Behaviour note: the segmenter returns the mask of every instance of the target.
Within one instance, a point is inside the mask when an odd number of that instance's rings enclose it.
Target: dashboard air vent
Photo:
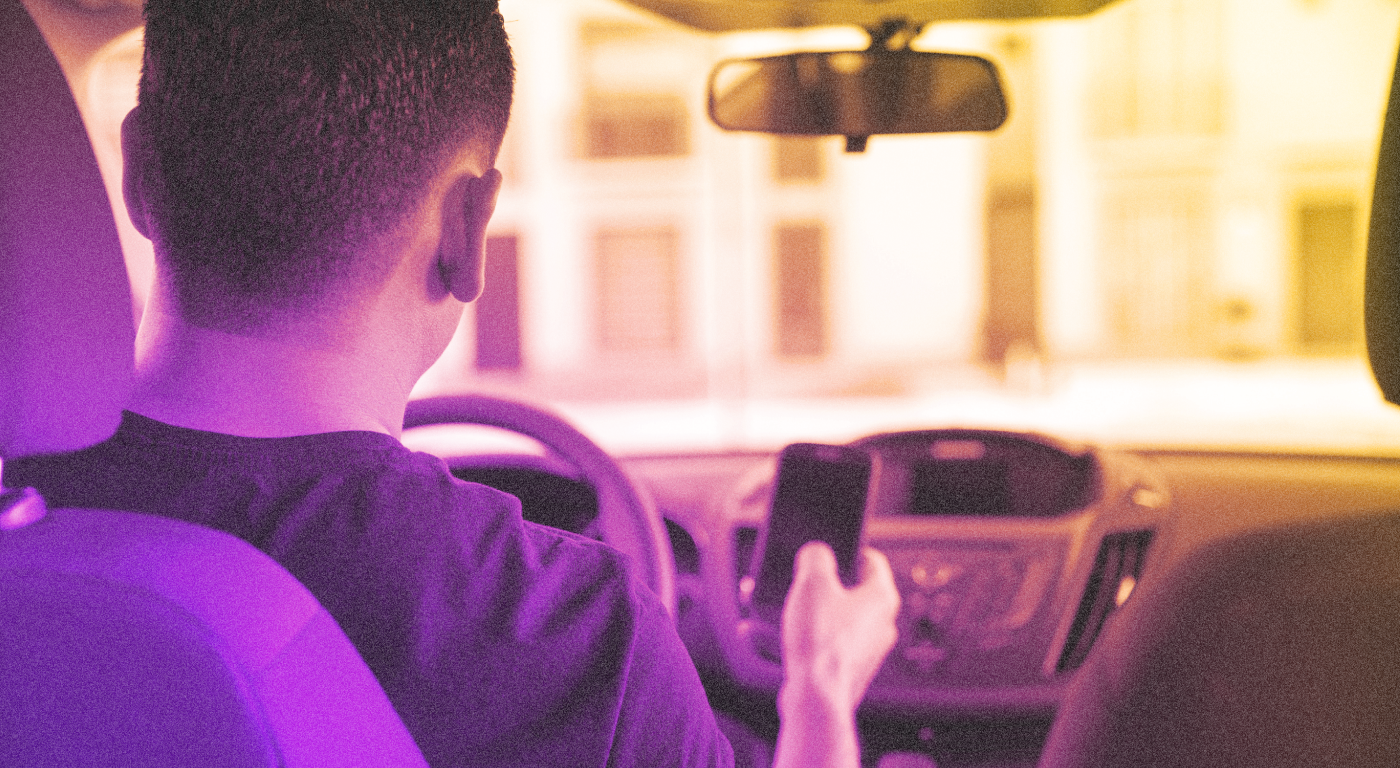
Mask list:
[[[1080,604],[1068,634],[1063,652],[1055,670],[1061,673],[1074,670],[1082,665],[1108,616],[1126,601],[1141,574],[1146,553],[1153,535],[1151,530],[1112,533],[1102,540]]]
[[[737,581],[748,575],[759,533],[759,528],[750,526],[740,526],[735,528],[733,533],[735,577]]]
[[[669,518],[663,518],[670,541],[677,570],[683,574],[698,574],[700,570],[700,554],[696,541],[684,527]]]

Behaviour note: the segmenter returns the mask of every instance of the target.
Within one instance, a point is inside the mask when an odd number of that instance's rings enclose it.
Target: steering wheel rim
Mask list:
[[[576,468],[594,488],[598,497],[598,522],[604,541],[628,554],[642,570],[643,580],[653,589],[672,618],[676,615],[677,594],[674,559],[664,521],[650,496],[630,480],[618,464],[593,441],[558,415],[535,405],[486,395],[472,394],[434,397],[408,402],[403,429],[435,425],[472,424],[496,427],[530,437]]]

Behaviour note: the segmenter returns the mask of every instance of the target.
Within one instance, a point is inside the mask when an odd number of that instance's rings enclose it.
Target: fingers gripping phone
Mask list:
[[[852,447],[801,443],[787,446],[781,453],[767,527],[757,548],[760,559],[750,605],[761,619],[777,624],[793,578],[795,555],[808,541],[819,540],[830,544],[836,556],[840,579],[848,588],[858,581],[857,562],[867,498],[874,470],[873,457],[866,451]]]

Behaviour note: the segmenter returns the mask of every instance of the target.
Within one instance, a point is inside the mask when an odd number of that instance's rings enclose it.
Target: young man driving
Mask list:
[[[320,599],[363,655],[431,765],[726,765],[734,760],[667,614],[618,553],[598,542],[525,522],[513,497],[453,478],[439,459],[406,450],[397,440],[411,387],[445,347],[481,286],[485,232],[502,179],[493,166],[509,114],[514,67],[495,0],[149,0],[139,105],[123,123],[124,193],[134,223],[155,245],[158,275],[137,340],[137,392],[115,437],[73,454],[14,460],[6,479],[39,488],[53,505],[128,509],[180,518],[234,533],[273,555]],[[860,585],[843,589],[829,549],[811,545],[801,553],[783,625],[784,668],[778,765],[857,765],[853,712],[893,640],[898,596],[883,556],[865,551]]]

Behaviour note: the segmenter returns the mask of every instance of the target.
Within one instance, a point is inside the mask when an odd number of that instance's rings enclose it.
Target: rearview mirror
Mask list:
[[[875,49],[866,51],[802,52],[780,56],[722,62],[712,71],[709,86],[709,114],[717,125],[727,130],[797,135],[840,135],[848,137],[848,151],[863,150],[865,137],[883,134],[934,133],[995,130],[1006,120],[1007,108],[995,66],[984,58],[968,55],[900,50]]]

